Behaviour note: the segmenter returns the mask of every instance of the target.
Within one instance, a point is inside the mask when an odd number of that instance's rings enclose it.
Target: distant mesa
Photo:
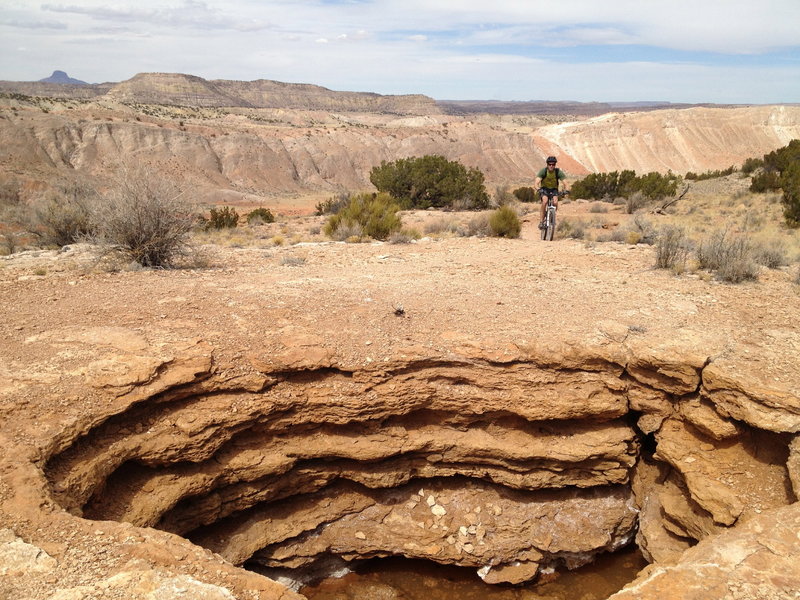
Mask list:
[[[51,76],[37,81],[47,83],[81,85],[89,85],[88,83],[80,80],[69,77],[66,72],[59,70],[54,70]]]

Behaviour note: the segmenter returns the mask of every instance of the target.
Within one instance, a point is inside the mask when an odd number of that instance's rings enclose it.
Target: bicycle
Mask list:
[[[557,207],[553,202],[553,197],[568,195],[569,191],[559,192],[556,190],[551,190],[539,189],[539,198],[543,195],[547,195],[547,203],[545,209],[545,214],[544,227],[541,228],[541,239],[547,241],[552,241],[553,239],[556,226],[556,217]]]

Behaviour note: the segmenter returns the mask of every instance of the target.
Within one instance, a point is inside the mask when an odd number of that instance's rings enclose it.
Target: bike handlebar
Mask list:
[[[553,196],[565,196],[569,195],[569,191],[568,190],[561,192],[557,191],[553,192],[546,191],[545,188],[540,188],[536,191],[540,196],[544,195]]]

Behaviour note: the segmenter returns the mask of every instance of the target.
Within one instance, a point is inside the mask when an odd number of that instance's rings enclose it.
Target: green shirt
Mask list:
[[[537,177],[541,179],[543,188],[558,189],[558,182],[566,179],[566,173],[562,170],[556,167],[551,173],[546,167],[537,172]]]

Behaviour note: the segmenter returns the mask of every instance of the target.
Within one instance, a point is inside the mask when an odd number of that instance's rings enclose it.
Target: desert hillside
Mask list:
[[[145,161],[192,189],[199,201],[213,203],[297,205],[289,199],[371,189],[369,170],[383,161],[435,153],[483,171],[490,187],[530,185],[547,155],[558,154],[561,166],[573,177],[596,171],[629,169],[680,173],[723,169],[779,148],[800,135],[800,106],[665,109],[604,114],[599,116],[494,114],[445,115],[432,100],[419,96],[389,96],[331,91],[314,86],[267,81],[237,82],[171,74],[143,74],[121,83],[96,86],[59,86],[55,84],[4,84],[0,100],[0,177],[18,179],[33,193],[57,181],[85,177],[104,180],[121,161]],[[23,95],[38,89],[39,96]]]

